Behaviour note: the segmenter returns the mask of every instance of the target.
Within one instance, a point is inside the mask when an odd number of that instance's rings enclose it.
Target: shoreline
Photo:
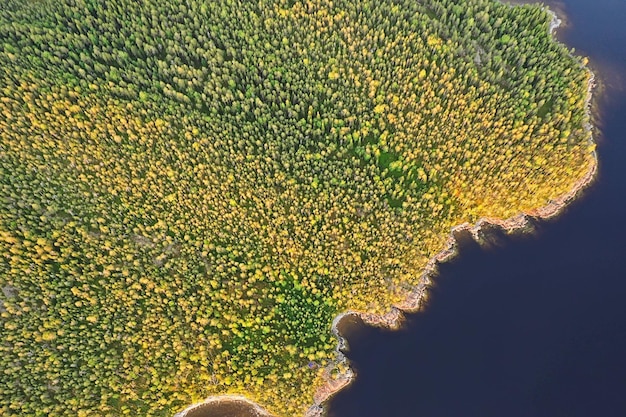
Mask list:
[[[209,397],[201,402],[189,405],[187,408],[173,415],[173,417],[184,417],[196,412],[201,412],[203,408],[207,408],[223,406],[238,406],[246,409],[250,412],[249,417],[272,417],[272,415],[255,402],[242,395],[230,394],[223,394]],[[226,413],[224,417],[229,416]]]
[[[337,324],[344,318],[352,315],[361,319],[366,325],[391,329],[398,329],[402,324],[403,312],[412,313],[419,311],[423,304],[427,299],[427,291],[432,282],[431,278],[437,274],[437,264],[446,262],[458,254],[458,245],[456,234],[460,232],[469,232],[477,242],[481,242],[480,233],[485,226],[494,226],[508,233],[522,231],[529,223],[531,218],[543,220],[555,217],[587,187],[596,179],[599,163],[597,153],[594,149],[591,153],[593,160],[591,167],[583,177],[576,181],[570,190],[544,206],[505,219],[482,217],[474,224],[466,222],[453,227],[450,232],[444,248],[429,259],[420,278],[419,282],[400,304],[392,305],[389,311],[383,315],[354,311],[347,311],[340,314],[333,320],[332,331],[338,341],[336,352],[337,356],[336,364],[343,363],[347,364],[347,360],[341,350],[347,346],[347,340],[340,335]],[[348,367],[348,371],[334,380],[330,379],[318,389],[314,397],[314,404],[305,412],[305,417],[323,417],[326,411],[324,405],[330,398],[352,382],[356,374]],[[586,131],[590,133],[589,144],[594,144],[591,120],[592,116],[591,112],[593,93],[596,83],[595,75],[588,65],[582,67],[588,72],[587,95],[585,101],[586,113],[589,119],[585,126]],[[548,14],[552,17],[549,27],[549,34],[556,39],[555,31],[564,22],[548,6],[544,6]]]
[[[418,282],[401,303],[391,306],[388,312],[382,315],[350,310],[340,313],[332,321],[331,332],[337,341],[334,360],[324,369],[324,383],[315,391],[312,404],[304,414],[304,417],[324,417],[326,413],[326,405],[329,399],[351,383],[356,376],[342,350],[347,347],[347,340],[340,334],[339,325],[342,320],[351,316],[359,318],[366,325],[391,329],[397,329],[401,327],[405,313],[413,313],[419,311],[428,297],[428,290],[437,271],[437,265],[453,258],[458,252],[458,243],[456,235],[460,232],[469,232],[473,239],[480,243],[481,239],[480,234],[484,227],[493,226],[508,233],[522,232],[532,219],[546,220],[554,217],[563,211],[567,205],[577,198],[583,190],[591,184],[597,177],[599,161],[596,150],[590,152],[592,159],[592,165],[584,176],[575,182],[570,190],[544,206],[503,219],[482,216],[476,223],[465,222],[451,228],[443,249],[431,257],[424,268]],[[190,405],[172,417],[196,417],[190,414],[203,408],[228,404],[248,407],[251,413],[249,417],[274,417],[255,402],[242,395],[234,394],[213,395],[200,402]],[[589,118],[585,126],[586,131],[590,134],[589,143],[594,145],[591,120],[593,90],[596,86],[596,76],[587,64],[582,68],[589,73],[585,103],[586,113]],[[543,7],[551,17],[548,32],[557,42],[555,31],[564,22],[547,6]],[[330,374],[341,365],[346,365],[346,371],[333,378]]]

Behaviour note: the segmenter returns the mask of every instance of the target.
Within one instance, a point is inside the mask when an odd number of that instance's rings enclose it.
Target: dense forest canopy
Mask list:
[[[442,249],[452,226],[487,216],[504,218],[542,206],[568,191],[593,165],[585,105],[588,76],[581,62],[548,35],[549,15],[538,6],[511,7],[489,0],[215,0],[0,0],[0,376],[0,413],[4,416],[168,416],[209,395],[230,392],[246,394],[279,416],[302,416],[333,357],[336,343],[329,331],[333,317],[346,309],[380,313],[402,299],[417,282],[428,259]]]

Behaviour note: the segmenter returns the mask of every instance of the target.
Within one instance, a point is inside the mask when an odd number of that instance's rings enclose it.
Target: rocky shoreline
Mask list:
[[[418,283],[402,303],[392,306],[389,312],[383,315],[354,311],[347,311],[334,318],[332,325],[332,332],[338,342],[335,361],[325,369],[324,382],[315,393],[312,406],[306,411],[305,417],[322,417],[325,411],[324,406],[331,397],[349,384],[356,375],[348,366],[345,372],[333,377],[331,372],[341,364],[347,364],[347,360],[341,351],[347,347],[347,343],[340,333],[341,321],[350,316],[357,316],[367,325],[396,329],[402,325],[403,313],[418,311],[427,299],[427,291],[432,282],[431,278],[436,274],[437,264],[447,261],[456,255],[458,246],[456,235],[460,232],[469,232],[476,241],[481,241],[480,234],[484,227],[494,226],[509,233],[523,230],[528,225],[531,218],[546,219],[556,216],[596,178],[598,167],[597,153],[592,151],[593,163],[586,175],[577,181],[569,192],[541,207],[506,219],[482,217],[475,224],[465,223],[452,228],[443,250],[432,257],[427,264]],[[229,415],[229,417],[272,417],[269,413],[257,404],[240,395],[220,395],[210,397],[199,403],[191,405],[173,417],[222,417],[219,407],[226,405],[232,405],[244,407],[248,410],[246,414]],[[589,75],[586,103],[587,113],[591,115],[591,106],[592,92],[595,86],[595,77],[591,69],[587,68]],[[547,9],[552,18],[548,31],[552,35],[562,22],[553,11]],[[589,123],[585,128],[590,132],[592,127]],[[202,410],[207,410],[206,414],[195,414]],[[593,144],[593,136],[589,140]]]
[[[465,223],[452,228],[444,249],[432,257],[427,264],[418,284],[402,303],[394,306],[385,315],[379,315],[355,311],[349,311],[341,314],[333,321],[332,332],[338,340],[337,355],[337,363],[347,360],[341,351],[346,345],[346,341],[339,333],[338,328],[339,322],[345,317],[352,315],[358,316],[366,325],[396,329],[402,326],[403,312],[415,312],[419,310],[427,298],[427,291],[432,282],[431,278],[435,275],[437,264],[447,261],[456,255],[458,246],[456,234],[464,231],[469,232],[476,241],[481,241],[480,232],[487,226],[494,226],[509,233],[523,230],[528,225],[531,218],[540,219],[548,219],[557,215],[589,185],[595,180],[598,169],[598,162],[597,153],[592,151],[593,164],[587,173],[573,185],[570,191],[542,207],[505,219],[485,217],[479,219],[475,224]],[[354,372],[350,370],[337,378],[331,379],[328,371],[328,379],[324,385],[318,389],[314,397],[314,405],[306,412],[305,417],[320,417],[324,415],[323,405],[330,397],[349,384],[354,377]],[[592,92],[595,86],[595,74],[586,66],[589,75],[586,102],[587,114],[591,117],[591,108]],[[547,9],[552,17],[548,32],[552,35],[562,22],[553,11]],[[591,124],[587,124],[586,128],[589,133],[592,129]],[[593,144],[593,136],[589,140]]]

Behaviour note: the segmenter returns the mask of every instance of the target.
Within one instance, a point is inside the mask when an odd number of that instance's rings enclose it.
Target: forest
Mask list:
[[[542,6],[510,6],[491,0],[0,0],[0,414],[4,416],[169,416],[210,395],[241,393],[280,417],[303,416],[325,374],[334,367],[336,341],[329,330],[334,316],[346,310],[382,314],[414,288],[428,260],[443,248],[452,226],[486,217],[506,218],[540,207],[567,192],[594,164],[586,107],[588,75],[584,60],[550,37],[550,16]]]

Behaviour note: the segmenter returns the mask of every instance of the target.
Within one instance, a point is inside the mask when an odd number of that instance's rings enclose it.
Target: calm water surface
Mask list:
[[[492,238],[499,244],[483,249],[468,239],[463,240],[460,256],[454,262],[443,265],[426,311],[409,316],[406,329],[394,332],[354,325],[346,333],[351,349],[347,354],[358,374],[356,381],[332,400],[329,407],[330,417],[608,417],[626,417],[626,210],[626,96],[620,74],[626,74],[626,0],[568,0],[551,6],[567,14],[567,26],[559,31],[559,37],[578,52],[589,57],[603,83],[601,99],[596,100],[601,113],[599,142],[600,174],[596,183],[557,220],[537,223],[535,235],[512,238],[496,234]]]

